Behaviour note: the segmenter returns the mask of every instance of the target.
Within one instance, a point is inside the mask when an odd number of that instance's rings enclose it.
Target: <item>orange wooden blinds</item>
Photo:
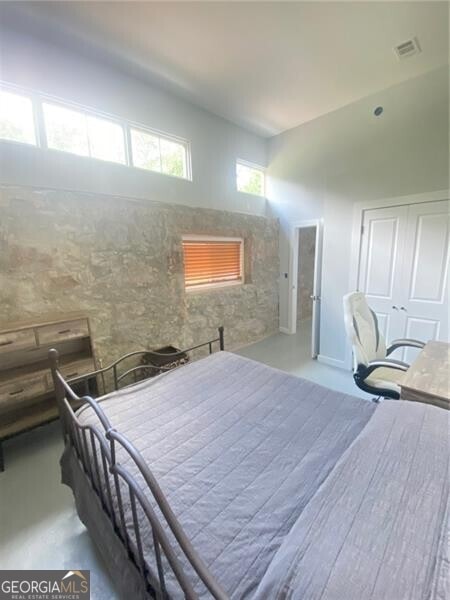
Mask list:
[[[184,258],[185,286],[187,287],[224,282],[242,280],[242,262],[241,258],[242,246],[242,240],[216,240],[197,240],[185,239],[183,242]]]

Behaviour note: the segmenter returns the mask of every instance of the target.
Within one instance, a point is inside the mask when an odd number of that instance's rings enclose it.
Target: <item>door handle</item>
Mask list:
[[[393,305],[392,308],[392,309],[397,310],[399,310],[397,306]]]
[[[407,310],[403,305],[402,307],[401,305],[400,310],[407,312]]]

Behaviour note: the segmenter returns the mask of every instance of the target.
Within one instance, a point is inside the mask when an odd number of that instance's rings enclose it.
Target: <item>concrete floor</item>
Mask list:
[[[332,389],[368,399],[372,398],[355,386],[351,373],[343,370],[325,365],[311,358],[311,321],[301,321],[297,327],[297,333],[293,335],[277,334],[254,344],[248,346],[237,351],[241,355],[250,358],[300,377],[308,379]]]
[[[96,600],[113,600],[117,597],[101,559],[84,527],[77,517],[71,492],[67,487],[60,484],[59,459],[62,449],[59,425],[55,423],[38,429],[13,439],[4,444],[6,471],[0,474],[0,569],[91,569],[91,599]],[[351,378],[351,374],[319,363],[310,358],[309,323],[303,323],[298,333],[292,336],[278,334],[239,350],[240,354],[340,391],[357,395],[358,391]]]

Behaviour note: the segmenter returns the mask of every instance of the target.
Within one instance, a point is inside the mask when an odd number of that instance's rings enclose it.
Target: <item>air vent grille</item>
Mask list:
[[[394,50],[398,58],[401,59],[417,54],[421,51],[417,38],[413,38],[397,45]]]

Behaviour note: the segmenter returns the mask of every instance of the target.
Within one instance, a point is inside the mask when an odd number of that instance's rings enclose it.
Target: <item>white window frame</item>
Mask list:
[[[240,279],[238,280],[223,281],[189,286],[184,285],[185,293],[194,293],[204,291],[208,291],[220,288],[244,285],[245,281],[244,262],[244,238],[239,237],[219,236],[215,236],[195,234],[182,235],[182,242],[186,241],[227,242],[239,242],[240,246]]]
[[[25,142],[0,138],[0,143],[15,144],[43,149],[53,153],[61,153],[85,160],[92,160],[114,165],[120,167],[127,167],[150,173],[174,178],[183,181],[192,182],[192,166],[191,145],[189,140],[152,128],[142,124],[115,116],[108,113],[79,104],[75,102],[63,99],[0,80],[0,89],[9,92],[24,96],[30,99],[32,104],[35,138],[36,144]],[[43,107],[44,103],[54,104],[70,110],[78,111],[90,116],[106,120],[121,126],[123,133],[125,159],[123,163],[90,156],[84,156],[65,150],[48,147]],[[134,166],[132,156],[131,132],[132,128],[142,131],[166,140],[175,142],[184,146],[186,153],[186,177],[182,177],[165,173],[161,171],[154,171]]]
[[[134,122],[128,121],[129,150],[130,166],[137,169],[153,173],[156,173],[177,179],[192,181],[191,149],[190,144],[188,140],[153,129]],[[183,177],[166,173],[161,170],[157,171],[134,165],[133,160],[133,152],[131,134],[132,129],[151,135],[159,139],[159,148],[161,139],[173,142],[183,146],[185,148],[186,156],[186,177]],[[160,162],[161,160],[161,149],[160,151]]]
[[[235,178],[236,190],[240,193],[259,198],[265,198],[266,190],[266,168],[256,163],[251,162],[243,159],[237,158],[235,164]],[[262,195],[244,191],[239,189],[237,183],[237,166],[240,165],[262,172],[263,176],[263,188]]]
[[[25,97],[31,101],[33,124],[33,128],[35,140],[35,143],[18,140],[13,140],[4,138],[0,138],[1,141],[6,143],[17,144],[28,147],[34,147],[36,148],[41,146],[41,139],[38,115],[36,109],[36,100],[35,95],[16,86],[0,82],[0,91],[3,91],[20,96]]]
[[[120,119],[99,111],[94,110],[75,103],[61,100],[42,94],[37,95],[38,109],[40,113],[40,117],[44,134],[42,138],[42,147],[52,152],[59,152],[91,160],[95,160],[121,166],[130,166],[128,159],[127,142],[126,130],[127,122]],[[82,113],[82,114],[105,120],[120,126],[122,130],[124,149],[124,162],[119,162],[92,156],[86,156],[77,154],[69,150],[65,150],[58,148],[48,147],[47,132],[45,124],[44,108],[43,104],[49,104]],[[88,135],[88,147],[90,153],[90,144]]]

